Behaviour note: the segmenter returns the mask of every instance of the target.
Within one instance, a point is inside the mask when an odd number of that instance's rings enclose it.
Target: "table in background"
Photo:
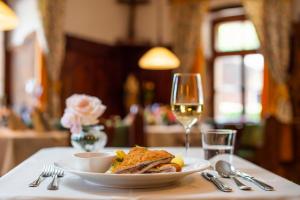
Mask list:
[[[184,128],[180,125],[147,125],[145,129],[146,140],[147,142],[147,146],[152,147],[166,147],[175,146],[180,147],[184,146],[185,142],[185,132]],[[200,129],[195,127],[194,126],[190,134],[190,142],[191,146],[197,147],[201,146],[201,136]]]
[[[69,135],[67,132],[57,131],[41,132],[37,132],[33,130],[22,130],[18,131],[12,130],[5,128],[0,128],[0,176],[3,175],[18,164],[20,163],[42,148],[58,146],[69,146]]]
[[[83,199],[87,200],[106,199],[132,199],[136,200],[143,199],[182,199],[186,200],[191,199],[244,199],[255,199],[260,200],[264,199],[277,200],[281,199],[288,200],[300,200],[300,186],[297,185],[262,168],[238,157],[234,155],[232,162],[237,168],[265,181],[274,187],[276,191],[264,191],[251,183],[246,183],[254,188],[252,191],[240,191],[230,179],[221,179],[233,188],[235,192],[225,193],[217,190],[216,187],[206,180],[198,173],[193,174],[186,177],[176,184],[164,187],[144,189],[127,189],[107,188],[92,184],[86,182],[74,175],[66,173],[65,177],[61,179],[59,191],[48,191],[46,188],[51,179],[47,179],[38,188],[33,188],[27,187],[29,183],[38,176],[41,171],[44,164],[51,164],[55,161],[62,159],[73,154],[75,150],[71,148],[49,148],[41,150],[12,170],[0,179],[0,199],[4,199],[8,200],[13,199],[37,199],[41,200],[60,199]],[[202,157],[203,153],[202,148],[190,148],[190,156]],[[184,148],[163,148],[175,154],[184,153]],[[107,148],[106,150],[112,151],[115,148]]]

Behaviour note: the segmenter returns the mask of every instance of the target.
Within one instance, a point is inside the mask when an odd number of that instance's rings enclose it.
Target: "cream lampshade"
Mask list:
[[[4,2],[0,1],[0,31],[9,30],[13,29],[17,26],[18,22],[18,19],[14,12],[7,6]]]
[[[162,42],[163,30],[162,21],[163,23],[162,6],[161,1],[158,1],[157,6],[156,14],[157,14],[156,18],[157,22],[157,33],[158,45],[157,45],[146,52],[140,59],[138,65],[139,63],[140,68],[150,70],[166,70],[178,68],[180,64],[180,62],[176,55],[172,52],[166,48],[161,46]]]
[[[139,66],[144,69],[151,70],[161,70],[174,69],[179,67],[180,63],[179,59],[176,56],[176,55],[166,48],[164,47],[154,47],[149,50],[140,58],[139,62]]]

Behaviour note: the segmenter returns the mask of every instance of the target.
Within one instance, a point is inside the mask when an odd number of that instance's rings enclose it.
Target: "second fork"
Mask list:
[[[53,178],[51,182],[48,186],[47,189],[50,190],[58,190],[59,186],[58,183],[58,179],[64,176],[64,171],[60,169],[56,168],[54,168],[53,175],[52,173]]]

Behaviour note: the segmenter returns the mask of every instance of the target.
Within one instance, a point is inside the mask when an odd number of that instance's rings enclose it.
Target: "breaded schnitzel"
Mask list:
[[[135,147],[130,150],[130,151],[124,158],[124,160],[112,171],[113,173],[122,174],[136,174],[147,173],[147,171],[158,166],[162,164],[170,163],[170,162],[174,157],[175,156],[171,154],[166,151],[162,150],[148,150],[147,148],[141,147]]]

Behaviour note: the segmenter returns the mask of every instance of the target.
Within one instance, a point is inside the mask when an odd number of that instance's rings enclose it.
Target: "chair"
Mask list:
[[[133,146],[137,145],[141,146],[145,146],[146,142],[144,127],[144,115],[143,110],[140,106],[136,105],[132,105],[129,113],[124,119],[124,124],[126,124],[129,128],[129,146]]]
[[[274,116],[270,116],[265,119],[264,134],[263,144],[258,154],[259,164],[265,168],[274,172],[281,175],[284,175],[284,170],[282,166],[282,164],[280,160],[280,147],[281,133],[283,130],[283,124],[278,121]]]
[[[144,128],[144,123],[143,110],[140,106],[136,105],[132,105],[134,106],[131,106],[130,111],[127,115],[123,120],[118,116],[113,116],[108,119],[104,120],[104,119],[101,120],[105,127],[105,132],[107,133],[108,137],[108,141],[107,146],[118,147],[131,147],[137,145],[141,146],[145,146],[146,144]]]

